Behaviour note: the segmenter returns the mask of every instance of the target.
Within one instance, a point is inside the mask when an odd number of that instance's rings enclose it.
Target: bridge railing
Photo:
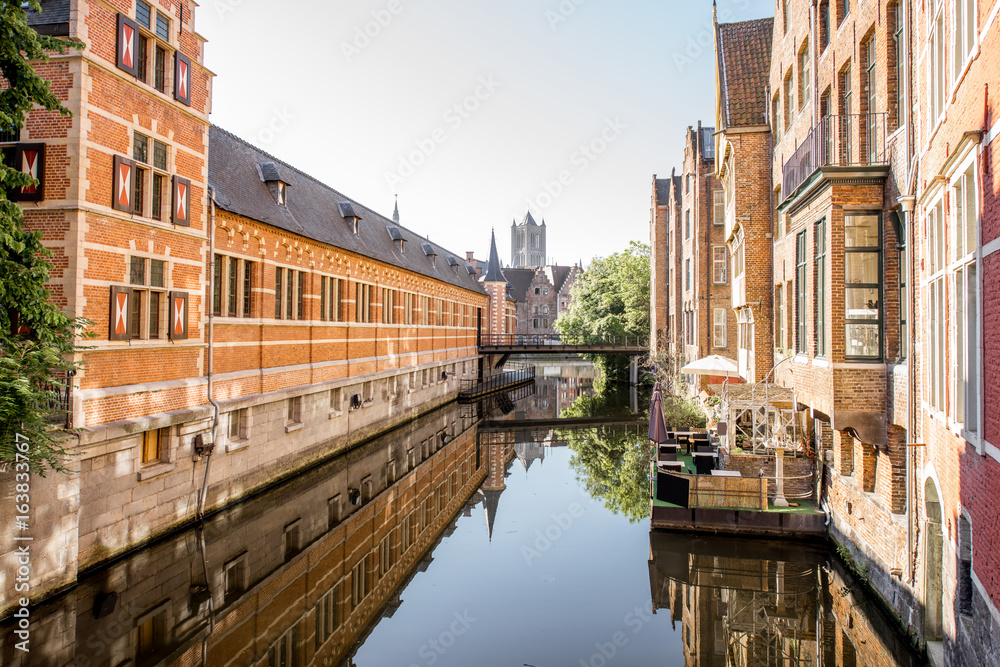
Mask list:
[[[479,345],[489,347],[526,347],[549,346],[589,346],[641,348],[648,347],[648,336],[625,335],[596,336],[564,334],[485,334],[480,337]]]

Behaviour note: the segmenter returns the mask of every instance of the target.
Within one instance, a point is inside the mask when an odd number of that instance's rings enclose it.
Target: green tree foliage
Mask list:
[[[568,312],[560,316],[555,325],[562,335],[599,338],[611,336],[648,336],[650,324],[650,247],[633,240],[625,251],[602,258],[595,258],[590,267],[572,287],[572,304]],[[604,380],[624,379],[629,360],[621,355],[591,355],[592,359]]]
[[[79,348],[76,344],[77,337],[87,323],[67,317],[50,300],[46,285],[52,265],[46,260],[52,254],[41,245],[41,233],[24,229],[22,209],[8,199],[7,191],[31,184],[31,178],[0,162],[0,462],[16,460],[17,442],[28,442],[26,455],[32,472],[43,475],[49,469],[65,471],[66,452],[60,443],[65,434],[52,429],[55,405],[63,375],[74,368],[73,355]],[[71,48],[82,48],[81,42],[39,35],[27,24],[25,10],[21,2],[0,2],[0,75],[8,84],[0,93],[0,128],[21,127],[33,105],[70,115],[31,64],[46,61],[50,52],[62,53]],[[38,0],[29,0],[28,7],[40,12]]]
[[[559,434],[559,439],[567,441],[572,454],[570,462],[589,495],[601,501],[611,511],[625,516],[633,523],[648,518],[649,504],[649,463],[652,451],[642,427],[637,437],[635,427],[608,426],[588,429],[569,429]],[[594,394],[582,395],[560,414],[562,418],[597,416],[610,417],[631,416],[628,389],[619,384],[609,384],[605,389]],[[648,405],[648,395],[640,398],[640,405]]]

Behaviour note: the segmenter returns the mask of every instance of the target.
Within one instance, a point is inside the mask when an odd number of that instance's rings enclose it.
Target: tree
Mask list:
[[[57,415],[58,395],[68,372],[76,368],[74,354],[81,349],[76,342],[87,321],[67,317],[50,300],[46,286],[52,266],[46,259],[52,255],[41,243],[42,233],[25,229],[22,209],[8,199],[7,191],[33,184],[32,178],[8,165],[0,160],[0,462],[28,461],[30,471],[43,476],[48,469],[64,472],[67,453],[61,442],[65,435],[52,427],[52,417]],[[20,2],[0,2],[0,75],[8,86],[0,92],[0,128],[20,128],[34,105],[66,115],[70,113],[50,89],[49,83],[38,75],[32,63],[46,61],[50,52],[63,53],[72,48],[83,48],[82,42],[40,35],[27,24],[25,8]],[[35,11],[42,11],[37,0],[29,0],[25,5]]]
[[[572,287],[572,303],[568,312],[560,316],[555,325],[560,334],[580,337],[645,336],[649,334],[650,320],[650,247],[633,240],[625,251],[605,258],[595,258],[590,267]],[[599,369],[603,380],[624,378],[629,361],[621,355],[588,355]]]

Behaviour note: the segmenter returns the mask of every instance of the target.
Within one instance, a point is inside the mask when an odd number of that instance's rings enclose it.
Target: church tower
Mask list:
[[[511,235],[511,267],[516,268],[532,268],[546,265],[546,228],[544,218],[540,226],[536,223],[529,211],[520,225],[512,220]]]

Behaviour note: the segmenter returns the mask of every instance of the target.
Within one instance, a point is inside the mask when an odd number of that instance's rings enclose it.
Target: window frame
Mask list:
[[[879,363],[884,359],[885,349],[884,304],[884,261],[882,246],[884,241],[883,218],[882,211],[852,211],[844,212],[844,228],[847,229],[847,218],[852,217],[874,216],[876,218],[877,246],[847,247],[845,231],[844,256],[844,279],[845,283],[844,320],[844,337],[845,361]],[[878,353],[874,355],[859,355],[849,354],[848,333],[851,323],[859,325],[876,325],[878,340]],[[853,289],[865,290],[870,289],[876,290],[877,300],[877,316],[875,320],[859,318],[851,318],[847,316],[847,293]],[[878,283],[847,283],[847,267],[848,255],[867,253],[876,255],[876,266],[875,275],[878,279]]]
[[[806,229],[796,234],[796,307],[795,320],[796,324],[795,337],[795,350],[797,354],[807,354],[806,338],[807,332],[805,312],[806,308],[806,290],[808,242]]]
[[[816,222],[814,228],[814,281],[815,287],[813,304],[814,320],[815,357],[823,358],[827,357],[827,319],[826,315],[827,287],[827,269],[829,244],[827,237],[827,220],[825,216]]]
[[[159,341],[167,338],[169,310],[168,284],[169,266],[167,260],[149,256],[131,255],[129,261],[128,287],[132,290],[129,334],[131,340]],[[158,263],[162,268],[160,272],[161,280],[159,285],[153,285],[153,269]],[[156,294],[157,307],[155,313],[155,332],[153,327],[154,319],[153,294]],[[135,270],[136,262],[141,263],[142,276],[137,276]],[[135,282],[138,278],[142,282]]]
[[[713,284],[725,284],[727,281],[727,270],[729,258],[727,249],[725,245],[717,245],[712,246],[713,258]]]
[[[715,307],[713,311],[713,347],[718,348],[727,348],[727,320],[728,316],[727,309],[723,307]]]

